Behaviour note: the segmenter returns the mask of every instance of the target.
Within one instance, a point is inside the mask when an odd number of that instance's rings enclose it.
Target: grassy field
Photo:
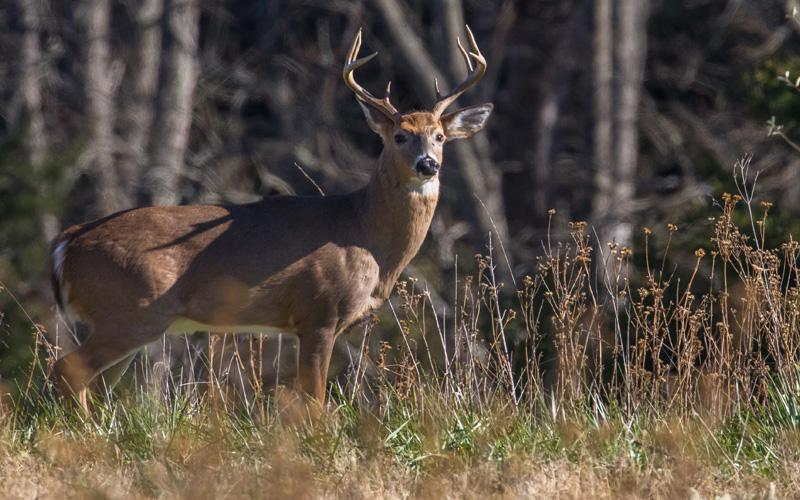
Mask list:
[[[572,223],[568,242],[546,241],[537,272],[502,288],[494,275],[502,258],[477,256],[475,275],[457,279],[449,315],[440,313],[429,292],[412,279],[401,283],[381,325],[396,332],[381,344],[368,331],[361,345],[362,362],[332,384],[327,408],[312,412],[287,389],[265,389],[259,374],[258,350],[235,354],[236,380],[213,364],[228,337],[210,336],[209,378],[185,382],[177,375],[143,377],[143,382],[97,398],[93,418],[85,419],[54,401],[43,382],[52,360],[40,328],[33,328],[38,353],[28,378],[9,388],[0,408],[0,490],[6,498],[131,498],[345,497],[350,498],[552,498],[713,498],[728,495],[745,498],[800,497],[800,414],[798,242],[790,241],[766,248],[769,203],[757,206],[743,195],[723,195],[719,214],[709,220],[712,235],[690,256],[670,255],[669,244],[679,227],[643,228],[641,251],[612,246],[595,255],[585,223]],[[652,256],[651,238],[666,240],[666,253]]]
[[[706,418],[627,418],[620,414],[566,414],[558,418],[515,411],[501,404],[479,408],[444,400],[437,394],[428,394],[415,401],[395,400],[378,410],[370,411],[344,403],[333,403],[319,420],[289,422],[252,415],[231,413],[208,403],[196,403],[184,395],[171,406],[144,397],[127,399],[101,407],[93,422],[87,422],[49,407],[27,422],[6,421],[0,458],[0,486],[6,498],[90,497],[95,498],[160,497],[168,498],[265,497],[345,497],[349,498],[400,497],[460,497],[671,498],[711,497],[728,493],[749,498],[794,497],[798,493],[797,433],[767,414],[743,413],[721,422]]]

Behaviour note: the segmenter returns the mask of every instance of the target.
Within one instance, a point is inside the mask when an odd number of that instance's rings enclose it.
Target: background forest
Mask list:
[[[121,209],[150,204],[239,203],[274,194],[342,193],[366,183],[381,145],[367,127],[350,91],[342,83],[340,70],[353,32],[363,25],[366,51],[378,50],[381,57],[360,72],[360,80],[375,92],[391,79],[395,102],[404,110],[431,106],[435,77],[446,88],[465,73],[455,42],[468,22],[489,62],[489,73],[476,90],[463,97],[463,105],[492,100],[496,106],[487,130],[474,140],[448,145],[443,195],[426,244],[406,274],[427,281],[442,305],[448,301],[457,262],[468,273],[474,266],[473,254],[486,253],[489,233],[503,245],[508,261],[497,268],[502,282],[534,271],[548,227],[556,239],[568,234],[568,221],[588,221],[594,244],[614,241],[634,249],[633,263],[641,266],[642,227],[657,228],[651,244],[664,246],[667,223],[680,227],[670,244],[692,251],[703,244],[709,215],[722,192],[735,192],[732,167],[741,154],[752,154],[752,168],[761,172],[757,196],[775,203],[767,237],[781,241],[800,230],[800,154],[769,131],[793,137],[800,112],[800,99],[790,83],[778,78],[800,70],[800,24],[791,18],[795,0],[728,0],[328,1],[90,0],[75,2],[19,0],[0,5],[0,188],[0,277],[35,322],[52,325],[54,308],[46,272],[48,241],[63,227]],[[30,324],[7,293],[0,296],[3,314],[0,377],[19,375],[31,355]],[[669,266],[688,273],[695,262],[690,251]]]
[[[755,499],[800,496],[800,118],[800,0],[11,0],[0,3],[0,367],[0,491],[11,497],[49,497],[59,490],[93,498],[290,497],[594,497],[693,498],[732,491]],[[90,419],[76,415],[52,398],[45,380],[54,358],[81,336],[56,314],[47,268],[49,242],[62,228],[122,209],[153,204],[242,203],[277,194],[317,195],[350,192],[368,181],[381,148],[340,74],[347,49],[357,28],[363,27],[363,53],[381,52],[357,77],[374,94],[391,79],[393,101],[402,111],[432,106],[435,82],[450,89],[466,72],[456,42],[468,23],[489,64],[486,76],[459,104],[495,103],[487,128],[472,139],[446,145],[439,206],[424,246],[402,277],[388,306],[337,342],[324,418],[303,420],[283,398],[295,367],[291,338],[198,333],[151,344],[115,395],[100,395]]]

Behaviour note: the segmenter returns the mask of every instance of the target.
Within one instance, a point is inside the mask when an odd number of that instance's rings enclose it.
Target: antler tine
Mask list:
[[[354,92],[358,99],[378,109],[391,118],[395,118],[399,114],[395,107],[390,103],[390,88],[391,82],[387,85],[385,98],[381,99],[376,98],[372,94],[357,83],[354,76],[355,70],[361,67],[378,55],[378,51],[360,59],[356,59],[361,48],[362,30],[359,29],[349,50],[342,72],[343,79],[349,88]]]
[[[457,38],[457,45],[463,57],[469,73],[469,71],[473,71],[473,67],[471,61],[470,55],[466,51],[461,43],[460,38]]]
[[[468,75],[458,86],[445,96],[441,97],[438,91],[438,83],[437,86],[437,101],[433,109],[433,114],[438,117],[462,94],[468,89],[477,83],[484,75],[486,71],[487,65],[486,61],[479,48],[473,34],[468,26],[466,26],[467,37],[470,47],[468,51],[464,48],[459,39],[457,39],[457,45],[465,61],[468,71]],[[474,60],[475,65],[471,64]]]

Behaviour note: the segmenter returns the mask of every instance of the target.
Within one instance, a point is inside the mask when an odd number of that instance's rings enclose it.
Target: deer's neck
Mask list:
[[[380,268],[380,281],[377,292],[381,298],[388,298],[392,288],[405,267],[417,253],[429,229],[438,200],[439,179],[435,177],[423,183],[415,180],[408,182],[400,181],[391,171],[392,167],[381,154],[378,168],[364,191],[364,201],[361,217],[367,245],[371,250]]]

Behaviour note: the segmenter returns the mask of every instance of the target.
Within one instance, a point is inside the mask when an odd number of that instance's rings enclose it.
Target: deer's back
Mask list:
[[[249,205],[217,206],[148,207],[121,212],[99,220],[69,228],[54,241],[53,264],[70,303],[79,316],[91,316],[108,311],[125,311],[140,316],[146,312],[177,316],[208,325],[262,324],[285,327],[307,321],[321,321],[323,317],[339,321],[364,314],[369,307],[369,297],[378,280],[378,268],[371,254],[359,240],[351,198],[299,198],[285,197],[268,199]],[[79,276],[77,269],[92,270]],[[102,296],[103,306],[93,304]]]

